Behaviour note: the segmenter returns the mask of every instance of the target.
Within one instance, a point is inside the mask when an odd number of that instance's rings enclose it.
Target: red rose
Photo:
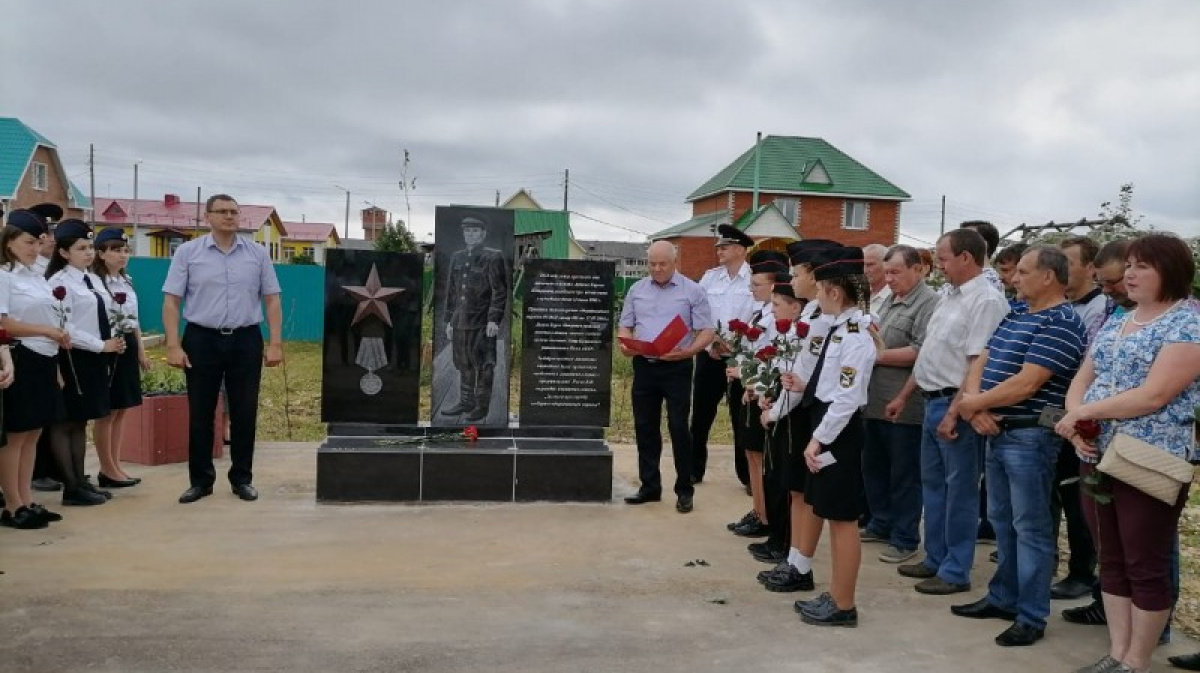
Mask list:
[[[796,333],[799,338],[806,338],[810,331],[810,327],[808,323],[798,321],[795,323],[795,327]]]
[[[13,340],[5,329],[0,328],[0,345],[11,345],[13,342]]]
[[[754,341],[761,337],[763,333],[762,329],[756,326],[751,326],[745,331],[745,335],[748,340]]]
[[[59,301],[64,301],[67,295],[67,291],[65,287],[60,285],[54,288],[52,292],[55,299]]]
[[[769,361],[778,354],[778,349],[771,344],[760,349],[755,355],[756,358],[764,362],[768,362]]]
[[[467,426],[463,431],[463,435],[468,441],[473,442],[477,441],[479,437],[479,432],[476,426]]]
[[[775,323],[776,329],[779,334],[786,334],[790,330],[792,325],[792,321],[787,319],[776,319]]]
[[[1078,435],[1086,441],[1091,441],[1096,439],[1101,433],[1101,426],[1096,420],[1087,419],[1077,421],[1074,427]]]
[[[113,298],[117,305],[124,305],[127,299],[127,294],[123,292],[114,293]]]
[[[728,324],[731,331],[736,334],[744,334],[749,327],[747,323],[739,319],[732,319]]]

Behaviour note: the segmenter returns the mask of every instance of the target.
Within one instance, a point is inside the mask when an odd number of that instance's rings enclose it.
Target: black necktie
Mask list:
[[[112,337],[111,329],[105,304],[101,295],[95,289],[89,277],[85,273],[84,280],[85,284],[95,297],[97,302],[97,310],[100,339],[106,341]]]
[[[836,326],[831,328],[825,339],[817,362],[814,369],[813,374],[805,389],[800,403],[802,407],[806,408],[811,406],[817,401],[816,392],[822,370],[826,359],[826,355],[830,345]]]

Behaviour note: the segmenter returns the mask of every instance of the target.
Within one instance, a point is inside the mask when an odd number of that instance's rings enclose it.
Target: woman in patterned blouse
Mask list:
[[[1196,266],[1186,243],[1171,234],[1149,234],[1130,243],[1124,279],[1129,298],[1138,305],[1122,319],[1109,320],[1098,334],[1068,392],[1066,402],[1068,413],[1055,429],[1072,442],[1083,463],[1081,473],[1085,478],[1093,473],[1094,465],[1118,431],[1135,437],[1180,458],[1191,459],[1194,451],[1193,416],[1200,399],[1200,316],[1186,304]],[[1186,486],[1174,505],[1168,505],[1119,480],[1104,477],[1112,498],[1106,505],[1090,499],[1083,506],[1099,551],[1101,582],[1111,644],[1109,655],[1081,671],[1146,671],[1172,606],[1170,557],[1179,517],[1188,495]],[[1100,436],[1090,442],[1078,434],[1078,421],[1100,421]]]

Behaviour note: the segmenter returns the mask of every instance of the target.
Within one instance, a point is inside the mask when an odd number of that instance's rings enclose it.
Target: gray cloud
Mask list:
[[[824,137],[913,194],[904,211],[904,232],[926,240],[936,234],[941,194],[948,197],[948,222],[985,216],[1002,225],[1093,216],[1123,181],[1136,183],[1134,207],[1162,227],[1200,234],[1200,132],[1193,121],[1200,116],[1200,5],[1187,0],[1067,2],[917,3],[752,1],[744,3],[529,0],[524,2],[311,2],[99,3],[78,1],[15,3],[0,30],[0,114],[18,116],[55,141],[82,187],[88,142],[97,145],[97,192],[130,195],[133,160],[142,159],[142,193],[230,190],[245,200],[276,204],[284,218],[341,222],[345,196],[334,184],[350,187],[355,211],[364,199],[402,213],[399,179],[402,147],[412,151],[413,221],[418,235],[430,230],[434,205],[488,202],[526,186],[547,206],[561,206],[561,169],[571,167],[573,210],[628,229],[652,231],[687,217],[686,194],[750,145],[756,132]],[[630,237],[630,232],[578,217],[573,223],[581,237]],[[44,25],[55,25],[55,38],[48,42]]]

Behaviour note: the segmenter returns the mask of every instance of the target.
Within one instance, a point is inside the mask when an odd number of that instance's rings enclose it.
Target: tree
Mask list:
[[[290,261],[291,264],[296,265],[317,265],[312,255],[307,253],[293,256]]]
[[[1106,201],[1101,204],[1099,216],[1104,222],[1095,228],[1091,235],[1102,244],[1112,240],[1116,240],[1136,236],[1138,232],[1138,225],[1144,217],[1134,213],[1131,206],[1134,187],[1133,183],[1126,183],[1120,186],[1116,206],[1110,201]]]
[[[376,240],[374,248],[376,251],[399,252],[417,252],[418,250],[415,239],[409,231],[402,220],[398,220],[393,224],[387,224]]]

